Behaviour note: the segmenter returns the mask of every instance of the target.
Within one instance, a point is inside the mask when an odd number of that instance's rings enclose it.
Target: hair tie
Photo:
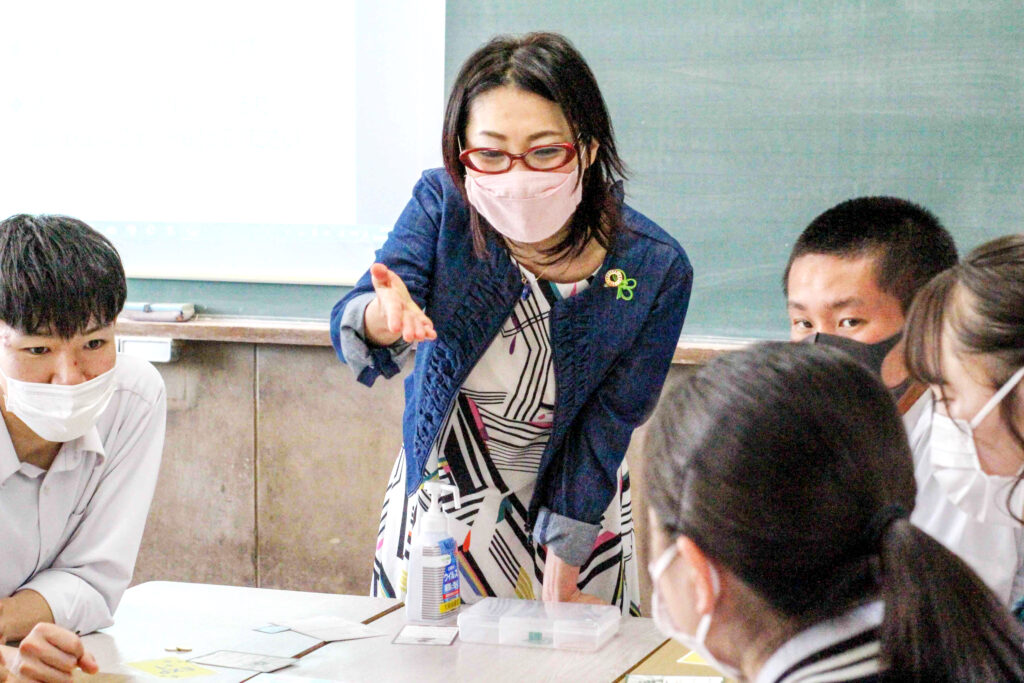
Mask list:
[[[863,538],[867,547],[873,550],[879,548],[886,532],[891,523],[899,519],[909,518],[909,513],[901,504],[893,503],[882,508],[873,515],[864,531]]]

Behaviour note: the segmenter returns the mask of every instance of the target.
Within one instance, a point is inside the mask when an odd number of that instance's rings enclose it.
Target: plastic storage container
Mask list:
[[[611,605],[591,605],[575,603],[559,603],[503,598],[486,598],[470,607],[464,607],[458,618],[461,641],[469,642],[592,651],[597,650],[618,631],[621,615],[619,608]]]

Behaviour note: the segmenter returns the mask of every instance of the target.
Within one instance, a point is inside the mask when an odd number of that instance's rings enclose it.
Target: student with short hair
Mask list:
[[[792,340],[812,339],[845,349],[874,369],[893,392],[912,440],[918,486],[917,502],[911,520],[962,557],[1007,604],[1024,594],[1024,581],[1013,588],[1015,574],[1024,572],[1024,529],[993,525],[967,516],[935,488],[928,446],[931,421],[930,400],[924,384],[912,381],[907,369],[901,335],[914,296],[932,277],[956,264],[957,257],[952,238],[929,211],[905,200],[889,197],[863,197],[843,202],[818,216],[801,235],[793,249],[785,278]]]
[[[1024,462],[1024,236],[1011,234],[976,247],[962,262],[934,279],[919,292],[907,320],[907,358],[911,376],[932,388],[917,410],[920,414],[909,435],[917,469],[919,493],[916,521],[960,553],[1006,602],[1018,602],[1024,593],[1020,568],[1024,544],[1024,487],[1021,483]]]
[[[916,500],[914,474],[907,440],[896,409],[883,384],[857,361],[834,349],[776,342],[761,344],[717,358],[691,376],[681,389],[663,397],[650,432],[649,457],[652,545],[657,559],[651,566],[654,618],[664,633],[699,652],[725,674],[759,683],[865,681],[1024,681],[1024,631],[994,595],[962,561],[906,519]]]
[[[842,346],[875,367],[897,400],[906,397],[901,407],[906,410],[922,392],[912,390],[904,361],[901,334],[914,294],[935,275],[957,262],[955,242],[935,216],[925,208],[899,198],[878,196],[849,199],[820,214],[802,233],[792,249],[783,279],[791,325],[790,337],[794,342],[818,334],[817,341]]]
[[[50,622],[82,634],[107,626],[132,574],[159,468],[165,428],[166,397],[161,376],[149,363],[133,357],[117,357],[113,326],[126,298],[125,274],[118,254],[108,240],[81,221],[61,216],[16,215],[0,222],[0,466],[0,547],[6,553],[0,565],[0,628],[11,641],[24,638],[37,623]]]

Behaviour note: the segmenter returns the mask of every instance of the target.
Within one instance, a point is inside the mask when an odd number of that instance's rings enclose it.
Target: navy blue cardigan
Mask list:
[[[616,475],[634,429],[647,418],[657,402],[688,308],[693,270],[682,247],[661,228],[623,203],[623,231],[595,277],[593,286],[552,306],[550,323],[556,393],[552,432],[541,462],[529,516],[536,541],[546,543],[544,528],[547,513],[597,526],[617,487]],[[401,276],[411,295],[432,320],[438,339],[418,344],[413,373],[406,378],[403,436],[407,467],[407,496],[419,488],[428,455],[448,412],[468,374],[499,331],[523,289],[520,274],[503,247],[492,242],[486,260],[474,256],[467,203],[442,168],[426,171],[376,259]],[[399,372],[393,349],[367,347],[372,362],[360,371],[357,380],[370,387],[379,375],[390,377]],[[331,312],[331,337],[339,357],[344,360],[338,327],[348,301],[373,291],[368,271]],[[606,271],[617,267],[636,282],[632,300],[617,299],[615,288],[603,286]]]

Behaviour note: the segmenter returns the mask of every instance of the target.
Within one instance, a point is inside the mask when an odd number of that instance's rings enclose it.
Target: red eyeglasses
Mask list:
[[[519,159],[530,169],[536,171],[554,171],[570,163],[576,156],[576,149],[572,143],[557,143],[535,146],[518,155],[498,148],[474,148],[463,151],[459,156],[459,160],[468,168],[484,174],[501,174],[509,171],[515,160]]]

